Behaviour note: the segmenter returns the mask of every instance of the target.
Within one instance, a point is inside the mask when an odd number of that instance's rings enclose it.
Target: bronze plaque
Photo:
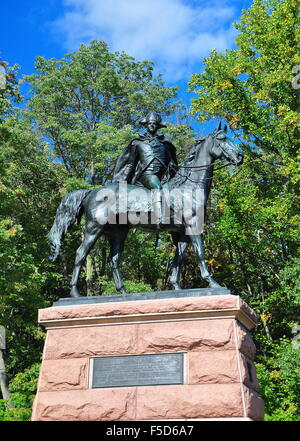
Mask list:
[[[183,384],[183,353],[169,353],[167,354],[155,354],[122,356],[102,357],[94,358],[93,369],[92,388],[124,387],[133,386],[161,385],[176,384]]]

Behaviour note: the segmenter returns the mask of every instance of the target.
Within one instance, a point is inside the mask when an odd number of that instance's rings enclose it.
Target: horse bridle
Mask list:
[[[207,169],[210,167],[214,167],[216,163],[224,161],[220,159],[218,160],[212,164],[195,166],[178,166],[178,170],[179,168],[190,169]],[[173,170],[177,172],[180,176],[194,183],[199,183],[205,180],[211,180],[212,178],[213,177],[205,178],[204,178],[198,181],[193,180],[188,176],[182,175],[174,168],[176,167],[172,167]],[[219,167],[215,168],[216,171],[229,166],[233,164],[232,163],[228,163]],[[220,141],[217,146],[221,149],[226,159],[226,154],[225,150],[222,145]],[[217,133],[214,135],[217,136]]]

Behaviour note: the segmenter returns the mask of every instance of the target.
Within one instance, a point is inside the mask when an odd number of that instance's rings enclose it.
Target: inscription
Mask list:
[[[171,354],[138,355],[126,356],[104,357],[94,358],[93,369],[92,388],[118,387],[135,386],[160,385],[177,384],[183,384],[183,353]]]

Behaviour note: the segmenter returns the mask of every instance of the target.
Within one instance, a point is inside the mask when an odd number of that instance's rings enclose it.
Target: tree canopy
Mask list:
[[[226,121],[230,127],[230,134],[245,152],[245,162],[237,171],[232,167],[216,171],[208,211],[205,240],[208,263],[217,281],[242,297],[258,314],[258,324],[254,334],[257,351],[257,368],[261,390],[266,406],[266,420],[299,420],[299,370],[300,358],[295,331],[300,316],[299,195],[299,118],[300,89],[295,87],[295,66],[300,65],[299,46],[299,6],[297,0],[254,0],[252,6],[243,12],[240,22],[235,24],[238,30],[235,49],[220,53],[214,50],[204,61],[204,69],[191,77],[189,87],[194,94],[189,115],[203,123],[214,119]],[[149,110],[159,111],[167,118],[180,108],[176,87],[167,87],[161,76],[155,76],[152,61],[138,61],[124,53],[111,52],[105,42],[93,41],[59,60],[36,57],[36,73],[24,78],[32,88],[29,100],[22,103],[18,82],[18,66],[6,67],[6,87],[0,91],[0,320],[7,330],[6,366],[15,409],[7,409],[0,398],[0,419],[22,420],[30,418],[30,408],[35,391],[45,332],[37,324],[37,309],[49,306],[60,297],[67,297],[76,249],[81,241],[83,222],[71,231],[66,238],[60,262],[57,266],[48,262],[49,246],[47,238],[58,205],[65,194],[73,190],[99,186],[109,180],[116,158],[137,130],[137,121]],[[174,250],[167,234],[160,235],[159,240],[154,236],[136,232],[129,235],[123,259],[123,272],[129,292],[169,288],[168,281]],[[87,260],[81,279],[82,288],[89,295],[107,295],[115,292],[106,263],[108,251],[106,242],[100,240]],[[169,124],[164,134],[175,144],[180,162],[194,141],[195,132],[182,117],[176,124]],[[182,268],[183,288],[202,287],[196,254],[190,249]]]
[[[236,41],[237,48],[220,53],[213,51],[205,61],[205,67],[203,71],[192,76],[189,87],[198,96],[192,100],[192,112],[202,122],[216,117],[228,120],[233,135],[246,153],[245,163],[238,174],[233,174],[227,182],[225,174],[220,172],[212,200],[210,237],[213,241],[210,246],[216,269],[236,293],[240,293],[261,318],[255,336],[258,349],[258,358],[268,369],[264,372],[271,383],[270,389],[276,390],[280,382],[285,382],[277,363],[270,361],[282,354],[285,350],[292,351],[299,364],[299,353],[281,343],[281,339],[291,338],[292,329],[298,324],[300,300],[299,285],[300,274],[299,245],[299,142],[300,137],[299,90],[293,86],[295,71],[294,67],[300,64],[299,46],[300,34],[300,12],[298,2],[293,0],[254,0],[250,9],[243,12],[240,23],[235,24],[239,32]],[[299,402],[292,393],[291,401],[285,396],[284,404],[277,403],[278,408],[267,405],[267,418],[269,413],[297,419]]]

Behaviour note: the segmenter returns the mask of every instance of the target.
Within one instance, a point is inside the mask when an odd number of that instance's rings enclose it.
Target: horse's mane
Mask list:
[[[194,162],[195,156],[196,151],[199,149],[199,144],[202,144],[205,139],[205,137],[202,138],[197,140],[197,142],[191,147],[190,148],[188,154],[185,159],[182,165],[175,175],[168,183],[169,188],[172,189],[179,186],[184,183],[187,179],[190,173],[190,172],[189,168],[184,168],[185,166],[188,167],[192,167]]]

